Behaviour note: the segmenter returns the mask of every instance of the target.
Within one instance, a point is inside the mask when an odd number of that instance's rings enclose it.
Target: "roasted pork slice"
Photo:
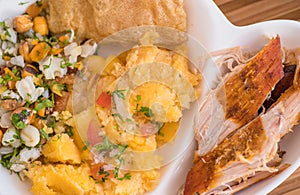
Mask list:
[[[287,134],[296,123],[299,118],[300,110],[300,87],[292,86],[278,99],[276,103],[272,105],[266,113],[260,115],[243,127],[238,130],[222,142],[213,150],[205,155],[200,157],[193,168],[189,172],[187,177],[184,194],[186,195],[205,194],[220,194],[227,190],[230,186],[238,181],[242,181],[253,176],[259,172],[277,172],[278,168],[272,166],[269,162],[276,158],[278,147],[278,143],[283,136]]]
[[[203,155],[215,147],[226,137],[235,130],[246,124],[253,119],[272,89],[283,76],[282,59],[281,53],[280,38],[276,37],[271,40],[260,52],[247,63],[243,65],[236,66],[233,71],[225,75],[223,79],[216,89],[211,91],[204,100],[200,102],[199,110],[195,116],[194,127],[195,133],[195,137],[199,145],[198,150],[198,154]]]

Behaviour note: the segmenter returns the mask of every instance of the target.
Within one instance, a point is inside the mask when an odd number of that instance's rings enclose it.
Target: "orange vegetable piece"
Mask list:
[[[47,43],[43,42],[39,43],[32,49],[32,50],[29,55],[29,57],[30,57],[32,61],[37,62],[38,62],[43,59],[47,56],[51,49],[51,48]]]

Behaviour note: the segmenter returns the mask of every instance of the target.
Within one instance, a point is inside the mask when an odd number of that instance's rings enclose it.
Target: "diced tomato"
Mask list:
[[[102,179],[102,178],[106,177],[107,178],[111,178],[113,177],[112,170],[108,170],[104,172],[107,172],[102,174],[100,174],[100,167],[104,165],[101,164],[94,164],[90,166],[91,170],[91,175],[92,175],[94,179],[101,181]],[[109,173],[109,175],[104,175],[107,174],[105,173]]]
[[[111,95],[107,94],[106,92],[102,92],[101,94],[96,101],[97,105],[101,106],[105,108],[110,109],[111,107]]]
[[[101,137],[99,136],[99,132],[101,131],[99,127],[99,125],[96,121],[92,120],[91,122],[90,120],[89,126],[87,132],[87,138],[90,145],[93,146],[101,142],[103,142],[103,137]]]

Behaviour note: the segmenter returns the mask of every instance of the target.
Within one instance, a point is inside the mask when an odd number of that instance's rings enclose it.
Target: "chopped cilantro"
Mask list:
[[[131,174],[130,173],[126,173],[126,175],[125,173],[123,177],[119,177],[116,179],[121,180],[130,180],[131,178]]]
[[[164,135],[165,134],[161,132],[161,129],[164,127],[165,123],[163,123],[163,124],[159,129],[157,133],[158,135],[163,137]]]
[[[28,115],[29,117],[29,111],[28,111],[24,109],[25,110],[20,111],[22,112],[18,114],[16,113],[15,112],[12,116],[12,124],[18,129],[24,129],[26,126],[25,122],[24,122],[27,117]]]
[[[64,59],[60,62],[60,67],[63,68],[69,67],[73,65],[73,63],[70,63],[68,60]]]
[[[85,141],[85,145],[83,146],[82,150],[85,150],[83,151],[87,150],[90,145],[91,144],[87,141]]]
[[[74,136],[73,129],[73,127],[66,124],[65,125],[65,133],[70,137]]]
[[[138,112],[140,112],[145,113],[143,114],[147,117],[152,117],[153,115],[152,109],[148,108],[149,107],[144,107],[142,106]]]
[[[18,5],[22,5],[21,6],[29,3],[29,1],[25,1],[27,2],[19,2]]]
[[[12,81],[13,79],[13,78],[10,74],[6,74],[1,77],[0,78],[0,84],[4,85],[8,83],[8,81]]]
[[[49,64],[47,64],[43,65],[44,70],[48,69],[51,65],[52,63],[53,58],[51,56]]]
[[[116,90],[112,92],[114,93],[112,94],[115,94],[120,98],[124,100],[125,98],[124,92],[127,90]]]
[[[16,157],[19,155],[20,151],[21,148],[14,148],[14,151],[13,152],[8,154],[2,155],[0,159],[0,164],[1,162],[2,166],[8,169],[10,169],[11,165],[12,165],[11,158]]]
[[[91,175],[90,174],[89,178],[95,181],[96,184],[99,184],[99,181]]]
[[[36,105],[34,109],[37,111],[39,111],[44,108],[52,108],[53,106],[53,102],[52,101],[48,99],[45,99],[43,100],[39,103]]]
[[[137,95],[136,98],[136,102],[140,102],[141,100],[141,95]]]
[[[44,137],[48,142],[49,138],[49,135],[42,129],[39,130],[43,138]]]

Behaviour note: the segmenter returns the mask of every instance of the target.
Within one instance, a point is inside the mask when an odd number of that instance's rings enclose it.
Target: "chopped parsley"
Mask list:
[[[119,170],[121,166],[124,161],[123,156],[125,152],[128,147],[128,145],[116,144],[110,143],[107,137],[104,137],[103,144],[100,144],[93,147],[101,154],[105,154],[103,155],[106,156],[112,157],[116,159],[117,164],[112,172],[112,173],[115,179],[122,180],[130,179],[131,177],[132,176],[128,173],[123,176],[124,177],[119,177]],[[100,167],[99,174],[102,175],[101,182],[105,182],[110,174],[110,173],[106,171],[105,172],[103,167]],[[113,153],[115,154],[111,155],[110,151],[117,151],[119,152],[115,152]]]
[[[42,136],[43,137],[48,141],[50,139],[48,134],[42,129],[38,130],[40,131],[40,133]]]
[[[70,137],[74,136],[73,127],[66,124],[65,125],[65,133]]]
[[[124,100],[125,100],[125,97],[124,92],[127,90],[123,89],[125,90],[117,90],[113,91],[112,95],[113,94],[115,94],[120,98]]]
[[[14,80],[13,79],[13,78],[10,74],[6,74],[1,77],[0,78],[0,84],[5,85],[10,81]]]
[[[87,141],[86,140],[82,149],[83,151],[87,150],[90,145],[91,144]]]
[[[47,64],[43,65],[44,70],[48,69],[48,67],[49,69],[52,63],[53,58],[51,56],[49,64]]]
[[[126,173],[126,175],[125,173],[123,177],[119,177],[116,179],[121,180],[130,180],[131,178],[131,174],[130,173]]]
[[[148,107],[143,107],[143,105],[140,109],[140,110],[137,111],[142,113],[147,117],[152,117],[153,115],[152,109],[151,109]]]
[[[20,148],[14,148],[14,151],[13,152],[8,154],[2,155],[0,159],[1,159],[0,162],[2,165],[4,167],[8,169],[10,169],[10,168],[12,164],[11,160],[13,157],[17,157],[18,156],[20,152]]]
[[[141,101],[141,95],[137,95],[136,97],[136,101],[137,103]]]
[[[161,129],[164,127],[165,123],[163,123],[163,124],[159,129],[157,133],[158,135],[163,137],[164,135],[165,134],[161,132]]]
[[[25,1],[27,2],[20,2],[17,4],[21,6],[29,3],[29,1]]]
[[[27,110],[25,109],[20,112],[22,113],[17,114],[19,113],[14,113],[12,116],[12,124],[18,129],[24,129],[26,127],[26,123],[24,122],[29,115],[31,113]]]
[[[53,106],[53,102],[52,101],[48,99],[45,99],[43,100],[39,103],[36,105],[34,109],[37,111],[39,111],[43,109],[44,108],[52,108]]]
[[[63,68],[69,67],[73,65],[73,63],[70,63],[68,60],[64,59],[60,62],[60,67]]]
[[[100,176],[102,176],[101,181],[102,182],[104,183],[107,179],[108,181],[108,178],[110,174],[109,172],[103,170],[105,169],[101,166],[99,172]]]

